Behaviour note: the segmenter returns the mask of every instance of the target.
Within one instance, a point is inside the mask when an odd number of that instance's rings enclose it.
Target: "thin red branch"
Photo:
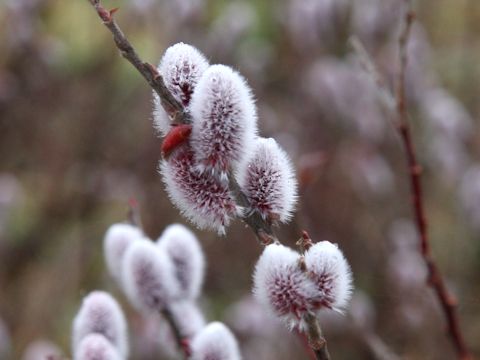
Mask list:
[[[163,308],[160,312],[164,319],[167,321],[171,328],[178,348],[184,356],[185,359],[189,359],[191,355],[191,351],[188,339],[184,337],[179,328],[171,311],[167,308]]]
[[[177,100],[173,96],[166,86],[161,75],[151,64],[142,61],[112,16],[117,9],[109,11],[102,7],[99,0],[88,0],[96,10],[98,15],[105,26],[109,29],[113,36],[114,42],[124,58],[130,62],[140,73],[158,95],[160,97],[162,105],[175,123],[180,124],[187,124],[191,123],[191,116]],[[263,246],[279,241],[273,231],[271,223],[265,220],[256,212],[252,212],[243,216],[242,220],[252,229],[260,243]],[[306,318],[308,330],[309,343],[318,360],[330,360],[325,340],[322,334],[317,318],[313,315]],[[249,202],[246,196],[241,190],[234,177],[230,176],[229,185],[230,189],[235,197],[237,204],[242,207],[249,207]],[[161,312],[170,323],[176,335],[177,343],[181,340],[178,330],[173,319],[168,312]],[[183,344],[178,344],[181,348]],[[186,352],[183,353],[188,356]]]
[[[467,347],[462,333],[460,328],[458,316],[456,310],[456,301],[453,296],[449,293],[439,269],[431,254],[430,246],[421,180],[422,169],[417,160],[415,149],[412,139],[407,110],[405,84],[405,73],[408,60],[407,48],[411,27],[415,18],[415,14],[409,4],[409,8],[405,15],[404,26],[399,38],[399,54],[400,60],[397,83],[396,94],[397,126],[406,155],[410,179],[410,183],[415,222],[420,238],[420,250],[428,270],[428,283],[434,291],[439,301],[446,318],[448,330],[448,334],[455,348],[459,359],[465,360],[473,358]]]

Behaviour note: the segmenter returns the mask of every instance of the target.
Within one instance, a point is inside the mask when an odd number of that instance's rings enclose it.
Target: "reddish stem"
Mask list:
[[[405,15],[405,26],[399,38],[400,63],[396,93],[396,108],[398,116],[398,123],[397,128],[399,132],[405,152],[407,161],[410,179],[410,184],[415,223],[420,237],[420,251],[428,270],[428,278],[427,283],[434,291],[440,304],[446,319],[447,323],[448,334],[455,348],[459,359],[466,360],[473,358],[467,347],[462,333],[460,328],[458,316],[456,310],[456,299],[449,293],[439,269],[432,257],[429,239],[421,180],[422,169],[418,162],[411,134],[408,118],[405,91],[405,71],[407,63],[407,53],[406,46],[408,42],[411,27],[415,17],[414,13],[410,8]]]

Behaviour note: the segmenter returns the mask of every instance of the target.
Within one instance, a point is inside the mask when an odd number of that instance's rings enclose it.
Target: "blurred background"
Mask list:
[[[355,33],[373,57],[388,84],[392,86],[397,64],[397,39],[403,11],[403,0],[236,0],[104,0],[105,8],[121,7],[115,18],[146,62],[157,63],[166,47],[180,40],[198,47],[213,63],[225,63],[239,70],[248,79],[257,99],[261,135],[276,138],[293,159],[300,181],[301,196],[295,221],[277,231],[281,240],[292,246],[304,228],[315,239],[339,243],[352,267],[357,291],[347,316],[323,315],[322,322],[333,359],[387,359],[391,351],[405,359],[451,359],[455,357],[445,331],[443,316],[431,291],[425,287],[425,269],[417,250],[417,236],[411,220],[409,185],[401,143],[392,124],[391,114],[347,41]],[[125,220],[129,198],[137,198],[146,234],[155,239],[170,222],[186,222],[168,200],[157,170],[161,140],[152,130],[152,92],[137,72],[119,55],[108,32],[86,0],[0,0],[0,359],[37,359],[46,348],[70,356],[70,325],[83,296],[95,288],[110,291],[122,304],[129,319],[133,359],[168,359],[154,325],[146,323],[130,306],[107,273],[102,255],[102,240],[108,225]],[[480,81],[480,3],[476,0],[426,0],[415,2],[417,17],[408,48],[407,92],[415,143],[425,171],[423,176],[432,250],[451,290],[458,296],[460,322],[471,349],[480,355],[480,164],[479,107]],[[208,270],[202,304],[209,320],[224,320],[240,339],[245,359],[308,359],[301,339],[270,319],[249,297],[253,267],[261,251],[248,228],[237,222],[224,237],[196,230],[207,256]]]

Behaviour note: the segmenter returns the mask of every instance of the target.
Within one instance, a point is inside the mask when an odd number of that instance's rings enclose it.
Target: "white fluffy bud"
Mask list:
[[[231,219],[240,212],[231,194],[227,183],[207,172],[201,173],[195,169],[195,162],[193,157],[193,153],[188,145],[183,145],[172,154],[169,159],[161,162],[161,171],[168,194],[173,204],[191,221],[201,229],[209,228],[217,230],[220,234],[224,234],[226,228],[230,223]]]
[[[316,309],[316,305],[315,301],[320,294],[315,285],[306,275],[301,269],[299,265],[300,255],[295,251],[285,246],[277,244],[273,244],[266,247],[256,265],[254,276],[254,293],[260,303],[269,308],[272,312],[283,320],[291,327],[301,324],[302,316],[307,312],[312,312]]]
[[[313,245],[305,254],[305,263],[310,277],[314,282],[317,288],[321,293],[319,300],[321,306],[337,310],[343,310],[349,302],[352,292],[352,279],[350,267],[337,245],[326,241],[321,241]]]
[[[143,238],[143,232],[138,228],[129,224],[119,223],[118,224],[114,224],[109,227],[104,238],[104,254],[107,266],[110,273],[116,280],[120,281],[121,277],[122,261],[127,248],[136,240]]]
[[[128,345],[126,320],[122,311],[116,300],[108,293],[101,291],[93,291],[83,299],[82,305],[73,322],[72,337],[72,345],[73,353],[76,354],[81,341],[89,334],[101,334],[117,348],[119,353],[124,357],[128,357]]]
[[[177,301],[171,304],[169,308],[183,338],[191,338],[201,331],[205,326],[205,319],[202,313],[196,304],[189,300],[184,301]]]
[[[228,328],[223,323],[218,322],[211,323],[195,336],[191,344],[191,349],[192,353],[191,360],[240,360],[241,356],[237,342],[234,336]]]
[[[119,354],[117,350],[103,335],[99,334],[89,334],[79,343],[78,348],[74,353],[73,360],[119,360],[126,359],[126,357]]]
[[[162,234],[158,241],[158,246],[169,255],[173,262],[175,274],[180,286],[180,297],[186,299],[194,299],[198,297],[203,282],[204,274],[205,262],[202,250],[194,233],[184,226],[180,224],[174,224],[167,227]]]
[[[194,89],[200,78],[209,65],[204,55],[192,46],[182,43],[177,43],[167,49],[159,64],[158,71],[162,75],[165,85],[172,94],[183,106],[188,107]],[[170,130],[171,122],[168,115],[163,108],[158,95],[154,91],[154,126],[163,136]]]
[[[297,183],[293,169],[287,154],[280,148],[274,139],[256,138],[254,149],[250,156],[241,165],[238,172],[238,182],[248,199],[251,205],[251,211],[256,211],[261,215],[263,219],[278,220],[283,223],[290,219],[297,199]]]
[[[131,303],[139,309],[154,311],[159,311],[171,302],[178,295],[179,289],[178,283],[174,275],[174,270],[172,262],[166,253],[162,251],[152,242],[146,240],[137,242],[131,245],[127,251],[123,263],[123,284],[125,292]]]
[[[229,169],[234,168],[249,152],[257,131],[257,119],[256,110],[251,92],[243,77],[229,67],[222,65],[213,65],[206,70],[197,85],[193,94],[190,108],[193,119],[191,141],[199,169],[219,173],[225,176]]]

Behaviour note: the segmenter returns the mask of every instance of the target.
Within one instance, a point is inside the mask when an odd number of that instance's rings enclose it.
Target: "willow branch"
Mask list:
[[[158,95],[165,110],[169,115],[174,123],[185,124],[191,123],[191,116],[185,109],[173,96],[166,86],[161,75],[151,64],[142,61],[114,19],[113,15],[117,9],[114,9],[109,11],[102,7],[99,0],[89,0],[90,4],[95,8],[99,17],[112,34],[114,41],[122,56],[132,64]],[[272,243],[279,241],[272,229],[272,225],[269,221],[265,220],[256,211],[242,215],[242,219],[252,230],[255,234],[261,245],[265,246]],[[318,320],[312,314],[311,318],[307,319],[309,342],[315,354],[317,360],[330,360],[326,346],[326,342],[322,335]],[[233,176],[229,176],[229,187],[238,205],[245,208],[249,208],[249,202],[246,196],[241,190]],[[183,340],[174,320],[169,311],[162,311],[162,313],[172,327],[179,347],[184,350],[184,354],[188,356],[183,345]]]
[[[468,349],[461,329],[456,309],[457,301],[447,288],[444,280],[436,263],[432,257],[421,180],[422,168],[418,162],[409,124],[406,97],[405,73],[408,61],[407,47],[412,25],[415,18],[415,14],[411,7],[410,1],[406,0],[408,8],[405,14],[402,30],[398,39],[399,57],[399,66],[397,74],[397,85],[395,91],[395,97],[390,91],[390,96],[395,99],[395,109],[396,127],[400,136],[406,157],[408,169],[415,225],[420,236],[420,252],[427,268],[428,274],[427,283],[433,290],[440,305],[447,324],[447,333],[459,359],[466,360],[472,359],[472,355]],[[388,91],[373,62],[358,40],[352,43],[365,69],[370,75],[381,93]]]
[[[168,307],[160,309],[160,313],[167,322],[171,329],[178,349],[183,355],[186,360],[190,357],[190,349],[188,339],[183,336],[177,323],[172,313]],[[133,198],[129,200],[129,204],[127,214],[127,219],[130,224],[137,227],[143,231],[140,212],[137,201]]]
[[[307,325],[307,329],[308,341],[311,348],[314,353],[317,360],[330,360],[330,357],[327,345],[327,342],[323,335],[320,325],[316,316],[313,314],[308,313],[304,319]]]
[[[100,4],[100,0],[88,0],[96,10],[98,15],[104,24],[111,32],[115,43],[122,56],[133,65],[144,78],[155,92],[157,93],[161,100],[162,105],[171,118],[174,123],[191,123],[190,115],[185,110],[181,103],[177,101],[168,89],[165,84],[162,77],[154,66],[147,62],[142,61],[133,47],[115,21],[113,16],[117,9],[107,10]]]
[[[420,243],[421,253],[428,269],[428,283],[433,289],[440,303],[446,318],[449,336],[456,350],[459,359],[463,360],[472,358],[464,340],[460,327],[456,307],[457,301],[448,290],[438,267],[431,254],[427,224],[421,180],[422,169],[417,160],[408,119],[405,89],[405,72],[408,60],[407,47],[409,37],[412,24],[416,15],[411,8],[410,2],[408,2],[409,8],[405,15],[404,28],[399,37],[399,54],[400,60],[397,83],[396,96],[396,107],[398,115],[398,128],[406,155],[409,169],[415,221],[417,229],[420,235]]]

